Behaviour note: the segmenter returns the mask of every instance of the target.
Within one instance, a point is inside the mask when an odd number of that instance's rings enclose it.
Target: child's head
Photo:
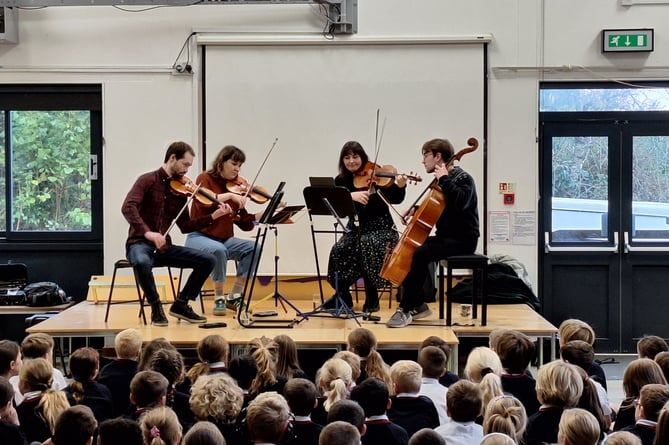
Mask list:
[[[567,319],[560,324],[558,332],[560,346],[567,342],[574,340],[582,340],[594,345],[595,339],[595,333],[591,326],[582,320],[576,319]]]
[[[249,435],[255,443],[272,443],[277,444],[281,442],[286,431],[290,418],[290,410],[287,403],[283,397],[275,392],[271,391],[259,394],[249,405],[247,409],[246,422]]]
[[[377,341],[375,335],[371,330],[364,328],[356,328],[348,335],[348,350],[354,352],[362,358],[366,358],[372,350],[376,349],[377,345]]]
[[[182,435],[182,428],[177,416],[171,408],[165,407],[159,407],[151,410],[143,415],[140,419],[140,426],[144,440],[144,445],[179,445]]]
[[[138,360],[140,355],[143,339],[141,334],[137,329],[129,328],[118,333],[115,338],[115,349],[117,357],[121,359]]]
[[[643,445],[643,444],[639,436],[627,431],[616,431],[607,436],[602,443],[602,445]],[[656,442],[659,443],[667,443],[665,442]]]
[[[666,379],[669,381],[669,352],[660,352],[655,356],[654,360],[660,367],[661,368]]]
[[[277,374],[290,379],[293,375],[293,372],[300,368],[297,351],[297,346],[294,340],[287,335],[282,334],[274,337],[274,342],[277,346],[276,369]]]
[[[582,340],[573,340],[563,344],[560,348],[560,355],[563,360],[579,367],[587,371],[593,364],[595,355],[594,350],[591,344]]]
[[[184,363],[182,355],[176,350],[170,349],[155,351],[149,364],[149,369],[160,373],[166,377],[170,385],[172,386],[181,382],[184,377]]]
[[[0,376],[3,376],[7,378],[18,375],[22,365],[22,359],[20,347],[16,342],[9,340],[0,340]]]
[[[475,420],[481,413],[483,406],[483,398],[481,390],[476,383],[466,380],[460,380],[450,385],[446,397],[447,413],[452,420],[456,422],[470,422]]]
[[[662,409],[658,417],[655,433],[655,444],[665,444],[669,443],[669,401]]]
[[[327,424],[336,421],[344,421],[349,423],[356,427],[362,435],[365,430],[365,415],[364,411],[360,405],[354,401],[347,399],[342,399],[333,404],[327,414]]]
[[[654,335],[645,336],[638,340],[637,345],[637,350],[639,358],[645,358],[654,359],[657,354],[661,352],[669,351],[669,346],[666,341],[662,338]]]
[[[50,361],[51,360],[54,346],[53,338],[49,335],[44,333],[33,333],[25,337],[21,344],[21,350],[24,358],[27,359],[44,358]]]
[[[132,379],[130,385],[130,401],[138,408],[146,408],[164,405],[169,384],[165,376],[157,372],[148,370],[138,372]]]
[[[52,441],[54,445],[87,445],[93,439],[93,435],[98,426],[92,410],[88,406],[82,405],[76,405],[65,410],[59,415],[56,421]]]
[[[256,363],[252,356],[247,354],[242,354],[231,359],[228,365],[228,374],[235,379],[239,387],[246,390],[249,390],[258,373],[258,368]]]
[[[479,445],[517,445],[517,441],[516,441],[507,435],[502,433],[495,432],[489,433],[484,436],[481,441]]]
[[[484,434],[495,433],[493,432],[502,433],[512,438],[517,442],[522,438],[527,422],[527,416],[525,408],[520,400],[512,396],[506,395],[502,395],[493,399],[485,406],[483,426],[483,430]]]
[[[419,393],[422,381],[422,367],[417,363],[410,360],[399,360],[392,365],[390,370],[391,376],[394,386],[394,394],[405,393]]]
[[[352,380],[357,381],[361,374],[361,363],[360,356],[350,351],[339,351],[333,355],[333,358],[339,358],[343,360],[348,363],[352,370]]]
[[[626,397],[631,398],[638,398],[641,389],[644,385],[653,383],[660,384],[668,384],[659,365],[652,360],[647,358],[632,360],[625,369],[623,376],[623,387]]]
[[[639,396],[636,417],[645,419],[650,421],[657,422],[660,412],[669,400],[669,386],[660,384],[649,384],[642,387]]]
[[[389,406],[390,401],[389,396],[389,391],[386,384],[380,379],[372,377],[366,379],[351,390],[350,398],[362,407],[366,417],[380,415],[384,415]]]
[[[489,335],[489,347],[494,351],[498,353],[497,346],[501,338],[505,335],[511,330],[507,328],[496,328],[491,331]]]
[[[221,432],[215,424],[207,421],[200,421],[193,425],[183,438],[182,445],[226,445],[225,439]]]
[[[445,439],[438,433],[432,429],[428,428],[422,428],[413,434],[409,440],[408,445],[446,445]]]
[[[428,336],[421,344],[419,347],[419,351],[428,346],[433,346],[437,347],[443,351],[446,357],[446,362],[448,362],[450,355],[451,349],[445,340],[440,337],[436,336]]]
[[[45,391],[50,388],[51,388],[53,380],[53,368],[50,362],[42,358],[35,358],[35,359],[27,361],[23,366],[19,374],[19,389],[24,394],[33,391]]]
[[[321,432],[319,438],[319,445],[360,445],[360,432],[352,425],[346,422],[340,421],[336,421],[325,426]]]
[[[320,370],[319,384],[324,390],[329,392],[328,397],[324,404],[325,411],[328,411],[331,405],[337,401],[346,398],[353,382],[352,377],[352,371],[349,365],[343,359],[331,358],[324,363]]]
[[[423,377],[437,379],[443,375],[446,369],[446,364],[447,358],[443,350],[436,346],[427,346],[419,350],[418,359],[418,363],[421,367]]]
[[[477,347],[472,350],[468,356],[464,372],[468,379],[474,382],[480,382],[484,375],[491,373],[499,375],[502,373],[502,364],[497,354],[488,347]]]
[[[196,417],[201,420],[214,419],[221,424],[234,423],[242,409],[244,401],[243,393],[232,377],[223,373],[207,375],[202,376],[191,386],[190,406]]]
[[[292,378],[287,381],[283,390],[283,395],[287,402],[290,408],[292,413],[298,416],[309,416],[317,404],[318,392],[315,385],[309,380],[302,378]]]
[[[553,405],[564,408],[575,407],[583,391],[583,380],[580,375],[575,366],[559,360],[557,360],[542,366],[537,373],[536,389],[538,401],[542,404]]]
[[[247,346],[249,352],[257,364],[257,375],[250,388],[252,393],[257,394],[265,387],[273,385],[277,382],[276,373],[276,364],[278,345],[271,339],[263,337],[250,340]]]
[[[89,347],[83,347],[76,350],[70,355],[69,366],[73,381],[70,385],[70,390],[75,401],[80,404],[84,397],[84,383],[93,379],[97,376],[99,369],[99,354],[93,349]]]
[[[141,351],[140,358],[138,366],[138,371],[149,370],[150,362],[153,356],[156,351],[168,349],[172,350],[176,350],[176,347],[169,342],[166,338],[161,337],[150,340]]]
[[[143,445],[143,441],[142,432],[138,423],[135,421],[121,417],[106,420],[100,423],[98,431],[98,445],[114,445],[118,444],[129,445]]]
[[[567,409],[563,412],[559,422],[558,439],[558,444],[563,445],[596,445],[600,437],[600,426],[596,418],[589,412],[583,409],[576,408]]]
[[[4,410],[10,407],[13,400],[15,392],[13,387],[5,377],[0,376],[0,417],[4,416]]]
[[[494,351],[498,355],[502,365],[510,374],[519,374],[525,371],[534,357],[535,353],[535,347],[533,342],[523,333],[513,330],[503,330],[496,335],[496,339]]]
[[[188,372],[188,377],[194,382],[202,375],[209,374],[210,370],[210,365],[222,362],[227,363],[230,349],[229,344],[225,338],[217,334],[213,334],[205,337],[200,340],[197,345],[197,352],[199,360]]]

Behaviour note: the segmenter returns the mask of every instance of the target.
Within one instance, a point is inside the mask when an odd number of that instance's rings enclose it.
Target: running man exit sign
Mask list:
[[[602,31],[602,36],[603,52],[652,52],[654,43],[654,29],[609,29]]]

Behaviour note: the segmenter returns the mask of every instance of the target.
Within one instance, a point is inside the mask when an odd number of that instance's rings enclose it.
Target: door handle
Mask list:
[[[624,231],[624,253],[637,252],[669,252],[669,247],[663,246],[648,246],[644,247],[638,246],[631,246],[629,242],[629,233]],[[663,239],[658,241],[668,241]]]
[[[550,245],[550,239],[549,232],[545,232],[544,237],[545,244],[544,247],[544,253],[559,252],[608,252],[612,253],[617,254],[619,249],[619,235],[617,231],[613,233],[614,242],[613,246],[596,247],[578,246],[570,246],[558,247]]]

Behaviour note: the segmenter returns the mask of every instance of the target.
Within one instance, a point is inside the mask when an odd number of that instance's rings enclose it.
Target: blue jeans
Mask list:
[[[153,267],[169,267],[193,269],[178,297],[179,300],[195,300],[208,276],[215,265],[216,260],[212,254],[185,247],[172,245],[164,252],[156,251],[154,244],[147,242],[140,242],[129,245],[126,252],[127,258],[133,266],[135,276],[144,292],[149,303],[157,303],[159,299],[152,271]]]
[[[244,240],[233,237],[223,240],[211,238],[199,232],[192,232],[187,235],[185,243],[187,247],[199,250],[213,255],[216,259],[216,263],[211,273],[212,278],[215,283],[222,283],[226,281],[227,261],[232,260],[237,261],[236,276],[246,278],[250,272],[254,271],[260,256],[260,245],[257,246],[256,251],[254,256],[254,248],[255,242],[250,240]]]

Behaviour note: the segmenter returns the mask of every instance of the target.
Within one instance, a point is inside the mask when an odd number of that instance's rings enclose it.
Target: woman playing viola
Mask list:
[[[349,233],[344,234],[331,250],[328,267],[328,282],[337,290],[344,303],[352,308],[353,304],[350,288],[360,277],[364,279],[366,299],[362,311],[371,312],[379,310],[378,288],[386,286],[387,282],[379,277],[387,248],[392,248],[399,238],[387,205],[379,195],[366,190],[357,190],[354,185],[354,175],[364,169],[369,160],[367,155],[359,142],[349,141],[342,147],[339,158],[339,174],[335,179],[336,185],[346,187],[351,193],[359,222],[359,227],[355,227],[352,220],[348,222]],[[398,175],[395,179],[395,183],[381,190],[388,202],[395,204],[401,203],[405,197],[407,178],[403,175]],[[334,298],[326,302],[325,308],[334,307]]]
[[[207,227],[199,231],[189,233],[185,245],[213,254],[216,258],[216,264],[211,274],[214,285],[215,298],[214,315],[224,315],[227,307],[235,310],[243,299],[242,294],[249,271],[254,269],[259,257],[259,252],[254,253],[255,242],[234,237],[233,224],[245,231],[251,231],[260,215],[248,213],[245,208],[245,197],[228,190],[228,183],[238,180],[241,167],[246,159],[244,152],[235,146],[228,145],[221,150],[215,159],[211,168],[197,177],[196,183],[213,192],[216,199],[231,206],[233,212],[215,220]],[[228,259],[237,261],[236,278],[228,297],[224,292]],[[216,206],[207,206],[194,199],[191,211],[191,217],[197,217],[212,212]]]

